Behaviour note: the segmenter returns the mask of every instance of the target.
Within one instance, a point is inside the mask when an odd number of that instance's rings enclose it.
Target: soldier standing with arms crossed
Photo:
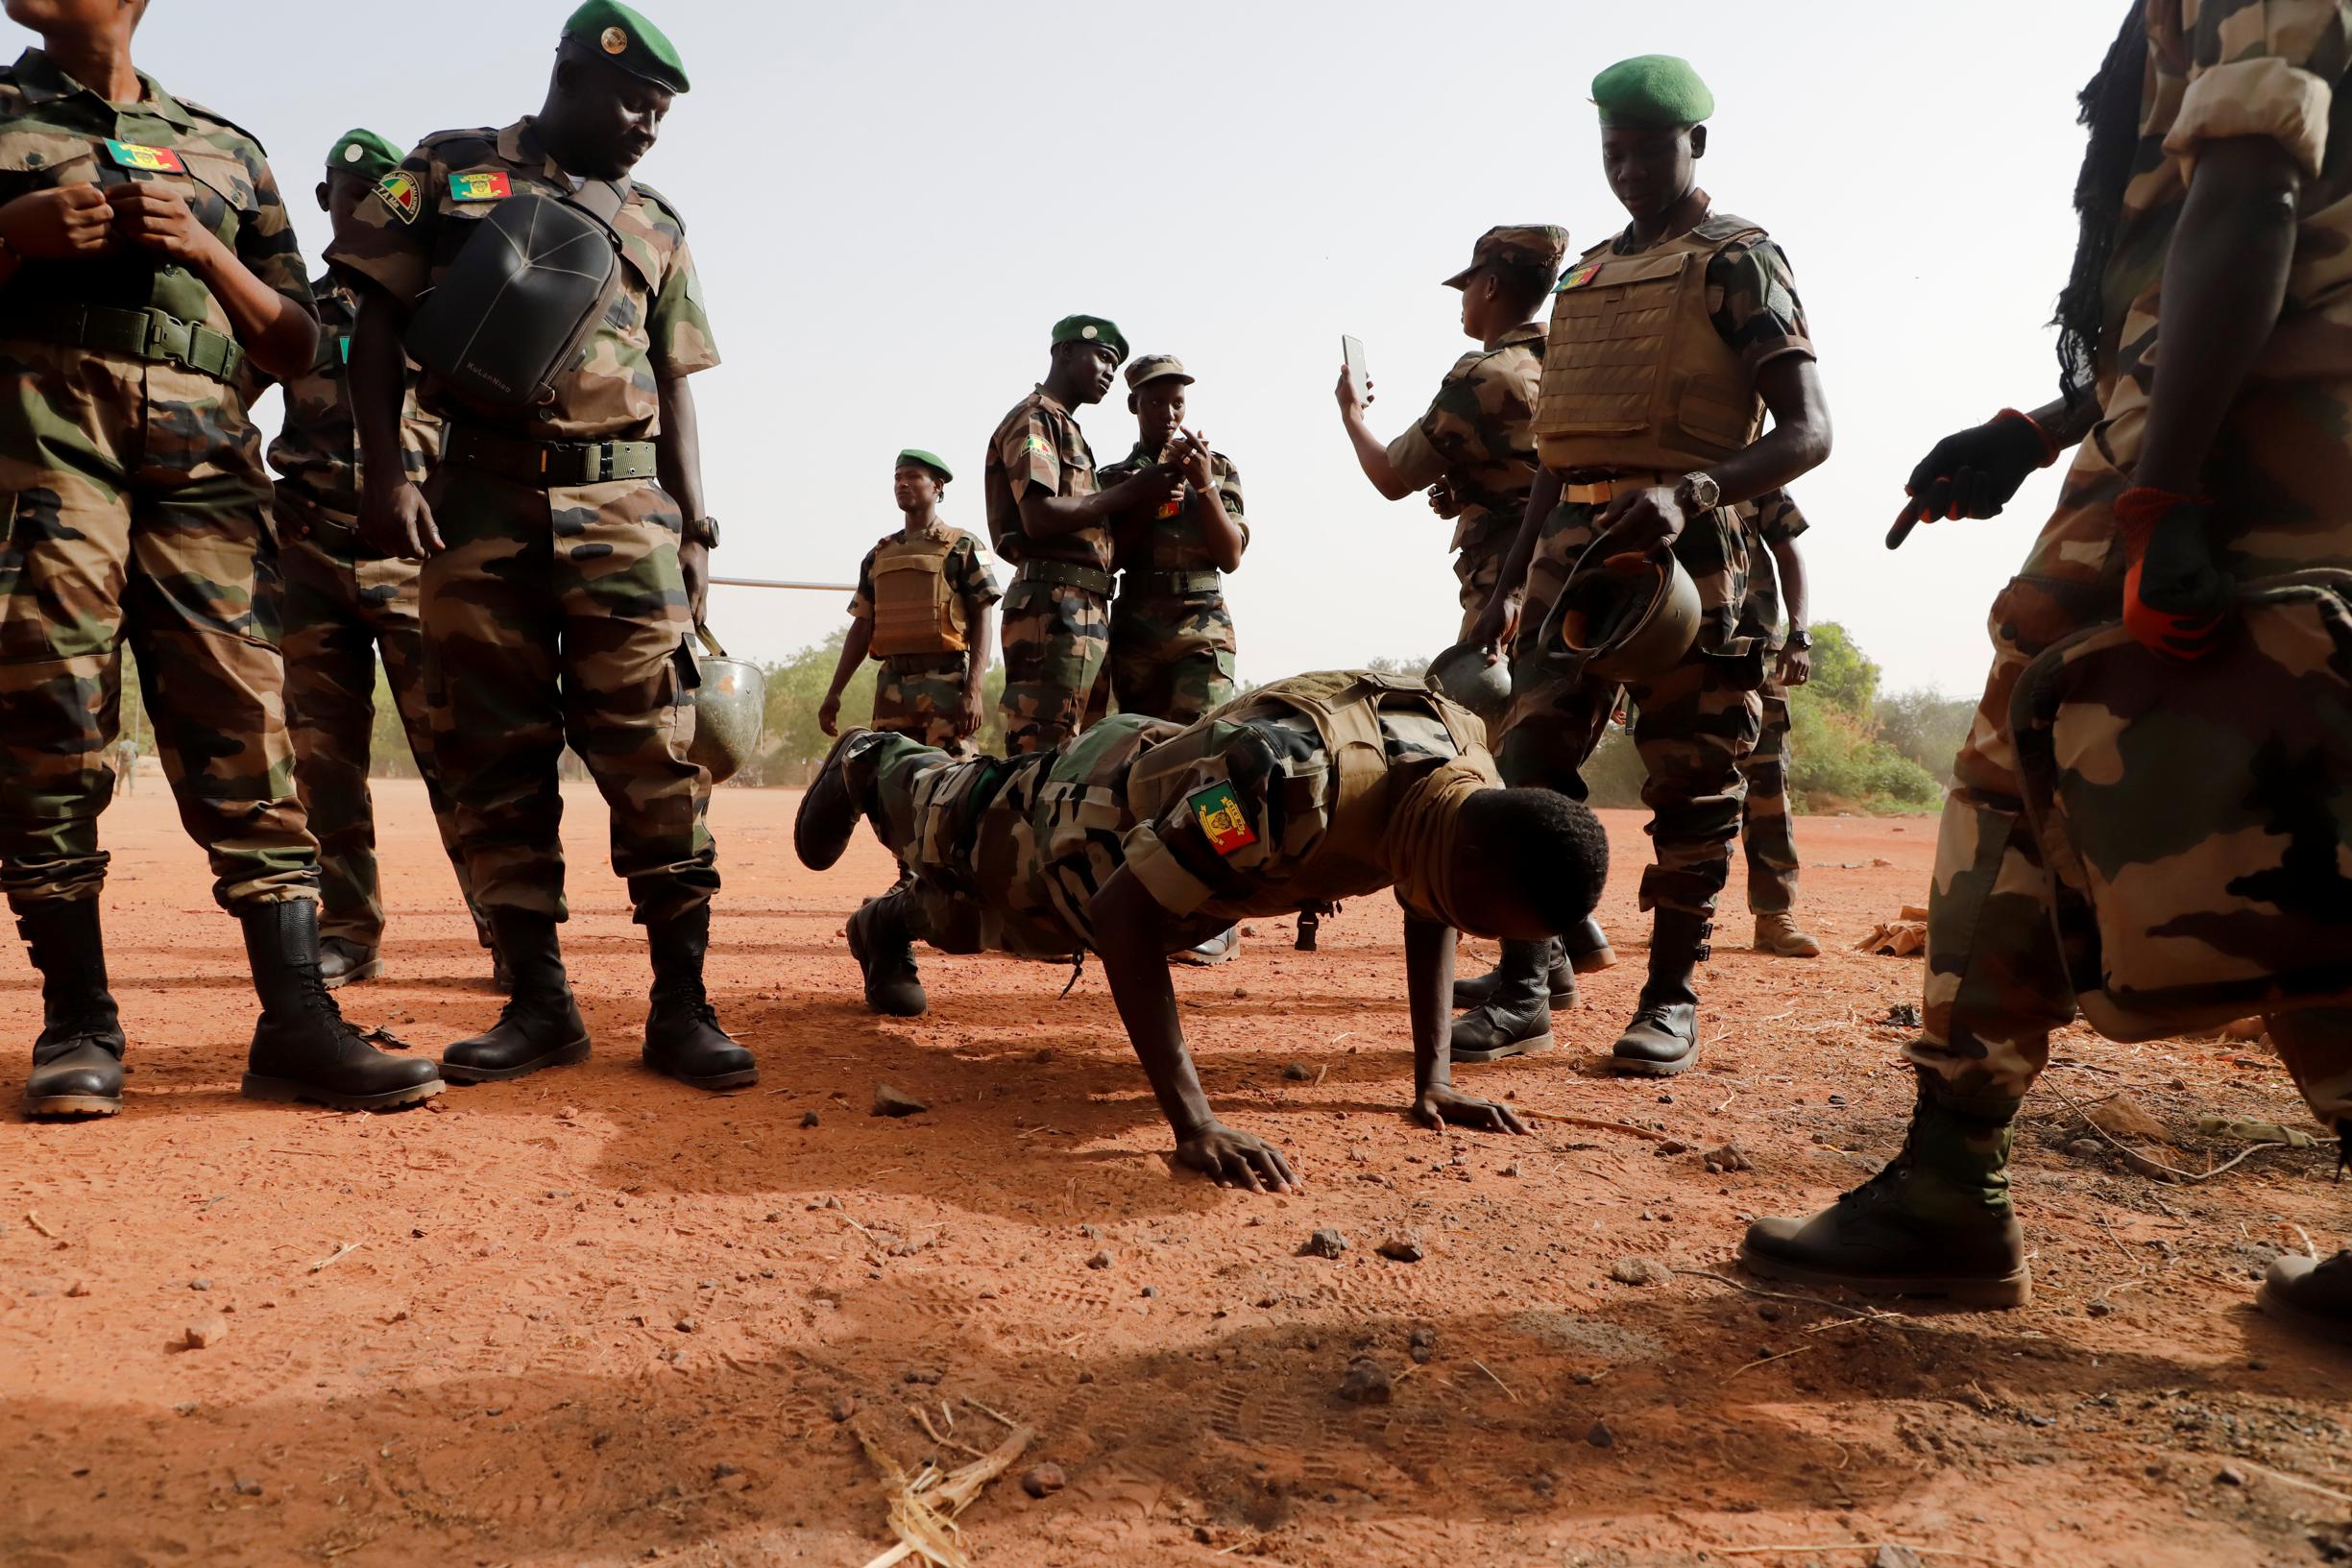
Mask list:
[[[1082,729],[1087,702],[1109,655],[1110,520],[1132,507],[1157,507],[1176,492],[1180,476],[1167,464],[1156,464],[1107,491],[1099,485],[1094,458],[1073,411],[1101,401],[1129,349],[1114,324],[1101,317],[1072,315],[1055,324],[1049,376],[1008,413],[991,438],[983,473],[983,497],[992,543],[1017,572],[1005,599],[1003,636],[1006,680],[1001,705],[1009,755],[1054,748]]]
[[[883,664],[875,688],[871,729],[907,736],[959,759],[978,754],[972,739],[986,722],[982,693],[991,631],[991,609],[1000,595],[971,535],[942,522],[937,506],[953,473],[942,460],[927,450],[909,448],[898,453],[893,471],[893,495],[907,520],[902,530],[884,538],[862,560],[849,611],[853,621],[818,718],[824,735],[837,736],[841,690],[869,653]]]
[[[296,784],[321,849],[321,971],[329,989],[379,976],[384,912],[379,893],[370,773],[377,655],[461,891],[473,905],[452,809],[433,757],[416,563],[363,554],[355,538],[360,491],[358,440],[346,386],[351,334],[359,308],[357,293],[330,272],[311,282],[321,326],[319,350],[308,372],[285,381],[285,424],[267,454],[278,474],[274,508],[284,591],[287,721],[296,756]],[[373,131],[355,130],[337,139],[316,196],[338,231],[377,182],[400,165],[400,152]],[[413,380],[401,417],[402,457],[411,480],[421,481],[439,440],[438,426],[416,408]],[[477,935],[489,947],[488,928],[475,913]]]
[[[44,1026],[35,1045],[24,1107],[32,1117],[105,1117],[120,1110],[125,1037],[108,980],[98,900],[109,864],[96,827],[115,782],[106,760],[119,714],[122,643],[137,658],[157,741],[185,827],[210,855],[216,902],[239,918],[261,1011],[241,1089],[246,1096],[371,1110],[416,1102],[441,1090],[431,1063],[379,1053],[342,1019],[322,982],[318,959],[317,853],[293,786],[259,438],[247,414],[248,369],[291,377],[310,365],[318,334],[295,237],[260,146],[229,120],[173,97],[131,60],[144,0],[7,0],[7,15],[42,37],[0,76],[0,346],[12,367],[0,437],[0,483],[13,506],[0,561],[0,881],[42,981]]]
[[[1557,287],[1537,432],[1542,468],[1497,590],[1468,639],[1498,653],[1514,609],[1509,596],[1526,583],[1526,624],[1540,628],[1574,562],[1603,535],[1614,555],[1656,558],[1670,552],[1697,587],[1701,622],[1692,648],[1674,664],[1630,685],[1657,860],[1642,876],[1640,905],[1654,916],[1647,977],[1635,1016],[1612,1050],[1612,1070],[1628,1075],[1669,1076],[1692,1066],[1698,1045],[1694,975],[1704,959],[1738,819],[1739,764],[1758,739],[1762,657],[1739,622],[1748,568],[1748,533],[1732,508],[1814,469],[1830,454],[1830,417],[1786,257],[1756,224],[1717,212],[1695,178],[1715,101],[1690,65],[1669,56],[1642,56],[1613,65],[1594,79],[1605,176],[1632,220],[1626,230],[1572,266]],[[1514,644],[1515,692],[1498,760],[1506,781],[1583,793],[1581,773],[1618,699],[1613,686],[1540,672],[1533,630]],[[1482,1060],[1549,1044],[1546,948],[1508,946],[1494,993],[1457,1025],[1456,1057]]]
[[[468,866],[512,979],[512,996],[495,1027],[448,1048],[444,1071],[460,1082],[506,1079],[585,1058],[591,1046],[566,975],[556,930],[566,916],[557,765],[567,738],[586,762],[611,808],[613,859],[649,938],[655,980],[643,1042],[645,1065],[696,1087],[722,1090],[757,1081],[752,1055],[719,1028],[702,978],[718,874],[706,820],[709,777],[689,759],[696,672],[688,640],[699,614],[715,526],[704,512],[694,406],[686,377],[717,362],[682,222],[664,197],[628,180],[689,78],[667,37],[616,0],[589,0],[567,20],[543,111],[500,130],[452,131],[427,137],[355,213],[328,258],[364,286],[351,373],[364,455],[363,541],[385,553],[424,558],[424,627],[436,711],[435,747],[456,808]],[[544,394],[516,405],[485,394],[491,365],[433,362],[425,311],[485,312],[501,286],[471,268],[510,251],[496,213],[512,201],[558,230],[593,218],[593,248],[618,246],[611,276],[568,355],[566,318],[504,304],[468,350],[556,364]],[[423,399],[449,425],[443,459],[421,491],[402,470],[403,336],[427,369]]]

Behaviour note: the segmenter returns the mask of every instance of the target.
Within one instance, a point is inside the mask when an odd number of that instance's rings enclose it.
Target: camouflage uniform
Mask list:
[[[545,408],[495,418],[443,403],[428,374],[423,401],[449,423],[445,454],[424,490],[446,547],[423,567],[424,617],[437,754],[457,810],[461,840],[480,905],[565,918],[557,763],[568,739],[612,807],[612,864],[626,880],[639,922],[662,921],[708,903],[719,883],[706,817],[709,779],[690,759],[696,673],[678,546],[683,521],[677,503],[650,477],[552,482],[535,474],[542,443],[651,443],[658,422],[657,383],[717,364],[683,223],[664,197],[636,182],[613,224],[622,240],[620,287]],[[361,206],[327,256],[410,308],[438,281],[496,198],[479,180],[459,199],[452,174],[504,174],[512,189],[571,194],[569,176],[541,151],[528,117],[505,128],[444,132],[426,138]],[[650,452],[605,447],[606,455],[650,469]]]
[[[1752,560],[1747,527],[1734,509],[1718,509],[1689,519],[1673,550],[1700,592],[1701,623],[1692,652],[1674,667],[1623,688],[1637,707],[1634,740],[1647,771],[1642,790],[1657,857],[1641,879],[1640,908],[1669,908],[1709,918],[1728,876],[1730,844],[1740,821],[1740,762],[1756,746],[1760,726],[1763,640],[1742,620]],[[1540,629],[1595,531],[1601,505],[1564,499],[1544,522],[1530,568],[1522,624],[1529,630],[1514,646],[1515,697],[1506,720],[1500,757],[1504,777],[1514,784],[1543,784],[1583,797],[1582,770],[1619,700],[1616,688],[1550,675],[1537,659]],[[1708,311],[1717,334],[1737,355],[1750,377],[1781,355],[1814,353],[1791,272],[1777,243],[1759,238],[1727,245],[1708,258],[1705,281]],[[1637,253],[1627,231],[1603,248],[1614,257]],[[1711,222],[1746,228],[1742,220],[1708,218],[1691,234],[1705,239]],[[1560,287],[1577,287],[1581,271],[1572,269]]]
[[[948,953],[1004,951],[1043,958],[1095,945],[1090,901],[1122,866],[1129,867],[1170,914],[1169,952],[1184,950],[1249,918],[1358,898],[1396,883],[1409,850],[1393,829],[1404,786],[1430,769],[1457,760],[1493,781],[1491,760],[1476,741],[1477,721],[1412,682],[1342,671],[1274,683],[1189,726],[1122,712],[1053,752],[959,762],[903,736],[886,738],[860,764],[875,778],[873,826],[911,873],[906,902],[910,933]],[[1341,808],[1339,766],[1313,720],[1290,705],[1292,691],[1373,703],[1390,773]],[[1242,832],[1221,852],[1203,827],[1201,807],[1223,800],[1238,810]]]
[[[2352,164],[2329,134],[2347,103],[2346,7],[2332,0],[2149,0],[2150,65],[2143,99],[2142,145],[2126,193],[2106,280],[2107,320],[2098,356],[2102,419],[2077,450],[2054,514],[1990,614],[1996,659],[1945,809],[1930,904],[1923,1037],[1907,1053],[1957,1097],[2021,1098],[2047,1063],[2050,1031],[2073,1020],[2076,1001],[2051,925],[2052,880],[2022,812],[2010,697],[2026,663],[2072,632],[2120,618],[2124,563],[2112,510],[2139,460],[2151,390],[2162,267],[2187,191],[2186,160],[2203,139],[2259,133],[2276,138],[2304,168],[2296,243],[2284,313],[2218,436],[2204,472],[2219,569],[2241,581],[2314,567],[2352,567],[2352,377],[2338,347],[2352,325],[2352,300],[2339,260],[2352,232]],[[2274,1016],[2270,1033],[2312,1109],[2325,1122],[2352,1114],[2352,1017],[2338,1010]],[[2152,822],[2119,851],[2122,871],[2145,849],[2143,869],[2189,850]],[[2261,738],[2216,726],[2187,742],[2238,751]]]
[[[1746,786],[1738,831],[1746,856],[1749,908],[1756,914],[1789,913],[1794,907],[1800,870],[1787,796],[1791,718],[1788,689],[1777,679],[1774,652],[1782,641],[1783,610],[1776,561],[1768,546],[1777,542],[1793,542],[1810,526],[1787,494],[1776,492],[1739,508],[1752,532],[1753,543],[1746,615],[1752,634],[1766,639],[1765,679],[1760,690],[1761,723],[1758,743],[1739,767]]]
[[[0,347],[11,372],[0,414],[0,485],[12,501],[0,573],[0,880],[14,909],[96,897],[108,867],[95,824],[115,784],[109,756],[118,723],[122,640],[137,658],[158,745],[186,830],[210,853],[216,901],[230,910],[316,896],[316,849],[294,793],[292,752],[284,725],[275,562],[265,523],[271,489],[248,406],[259,378],[242,366],[228,315],[194,273],[128,246],[97,258],[23,261],[0,293]],[[260,146],[227,119],[170,95],[144,74],[142,102],[115,107],[71,79],[40,49],[27,50],[0,78],[0,202],[50,186],[152,179],[185,196],[193,211],[263,283],[309,310],[311,298],[292,229]],[[184,170],[131,175],[120,160],[164,148]],[[177,359],[143,344],[176,337]]]
[[[1545,327],[1531,322],[1512,329],[1482,350],[1463,355],[1445,376],[1427,412],[1386,448],[1389,463],[1401,482],[1418,489],[1443,480],[1458,506],[1452,542],[1463,614],[1460,636],[1466,636],[1493,592],[1504,559],[1514,543],[1538,469],[1532,422],[1541,378]]]
[[[1006,683],[1001,704],[1008,754],[1049,750],[1077,734],[1085,721],[1085,705],[1108,659],[1111,540],[1108,526],[1091,527],[1049,541],[1030,542],[1022,532],[1018,499],[1032,484],[1058,497],[1083,498],[1101,491],[1091,450],[1072,413],[1039,387],[1010,411],[992,435],[983,472],[983,495],[990,536],[999,554],[1018,569],[1004,601],[1002,638]]]
[[[978,754],[972,738],[957,734],[969,667],[969,652],[876,656],[879,663],[870,728],[909,736],[958,759]],[[969,533],[939,525],[940,535],[953,538],[944,570],[949,589],[968,615],[1000,600],[999,589],[978,552],[978,543]],[[874,621],[872,572],[876,551],[870,550],[861,562],[849,614],[854,621]],[[894,532],[883,544],[902,536]]]
[[[285,424],[267,453],[279,475],[275,502],[282,580],[287,722],[296,756],[295,782],[320,847],[321,936],[375,950],[384,929],[369,778],[377,654],[460,888],[471,886],[457,841],[455,818],[433,756],[418,592],[419,564],[363,554],[352,535],[359,504],[359,457],[353,417],[345,386],[349,338],[356,321],[357,299],[329,274],[312,281],[322,334],[311,372],[284,383]],[[409,476],[421,482],[439,439],[437,425],[422,417],[412,398],[403,418],[403,451]]]
[[[1188,480],[1181,493],[1149,514],[1114,519],[1120,590],[1112,612],[1109,658],[1110,686],[1121,712],[1190,724],[1232,697],[1237,639],[1223,591],[1220,569],[1202,543],[1200,497]],[[1249,531],[1238,470],[1224,454],[1211,452],[1212,476],[1217,494],[1247,546]],[[1126,460],[1102,470],[1098,483],[1106,490],[1154,466],[1159,458],[1139,445]]]

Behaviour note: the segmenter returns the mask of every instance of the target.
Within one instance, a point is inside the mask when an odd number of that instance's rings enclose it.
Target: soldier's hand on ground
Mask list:
[[[705,623],[709,584],[709,550],[707,545],[691,543],[680,543],[679,557],[690,611],[693,624],[698,628]]]
[[[1203,1173],[1220,1186],[1243,1187],[1250,1191],[1287,1194],[1303,1187],[1279,1151],[1256,1136],[1214,1122],[1198,1136],[1178,1141],[1176,1157],[1179,1164]]]
[[[431,512],[419,488],[403,478],[380,490],[372,484],[363,490],[357,531],[358,538],[369,553],[377,557],[421,560],[445,548]]]
[[[0,239],[22,256],[44,259],[63,259],[103,254],[111,245],[114,212],[101,187],[91,184],[71,184],[20,196],[0,208]]]
[[[1415,1121],[1424,1127],[1441,1130],[1448,1126],[1522,1135],[1531,1132],[1518,1116],[1505,1105],[1467,1095],[1449,1085],[1434,1086],[1420,1093],[1411,1112]]]
[[[969,738],[979,733],[984,726],[986,719],[984,696],[980,688],[968,687],[962,690],[957,721],[958,738]]]
[[[1776,677],[1780,685],[1791,688],[1802,687],[1809,683],[1811,661],[1809,649],[1785,646],[1778,654]]]
[[[217,236],[200,224],[182,195],[153,182],[135,181],[108,188],[106,196],[113,210],[116,232],[123,241],[157,252],[181,264],[195,267],[222,249]]]
[[[1596,531],[1607,539],[1613,552],[1604,560],[1612,566],[1624,558],[1656,559],[1663,556],[1679,538],[1687,520],[1672,487],[1650,487],[1614,496],[1595,520]]]
[[[820,706],[817,717],[821,732],[828,737],[837,737],[837,721],[841,699],[837,691],[828,694]]]
[[[1367,377],[1362,395],[1358,394],[1353,379],[1346,367],[1343,364],[1336,390],[1336,398],[1344,417],[1361,417],[1373,399],[1371,380]]]
[[[1426,494],[1431,510],[1441,519],[1450,519],[1458,516],[1462,509],[1462,503],[1456,498],[1448,481],[1441,480],[1429,487]]]
[[[1888,548],[1897,547],[1918,522],[1996,517],[2046,456],[2042,440],[2032,424],[2023,420],[2002,418],[1952,434],[1937,443],[1913,470],[1905,486],[1909,499],[1887,539]]]

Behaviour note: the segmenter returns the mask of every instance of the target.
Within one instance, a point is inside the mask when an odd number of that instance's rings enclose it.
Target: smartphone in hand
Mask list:
[[[1345,367],[1359,400],[1365,398],[1369,393],[1369,377],[1364,345],[1359,338],[1343,334],[1342,343]]]

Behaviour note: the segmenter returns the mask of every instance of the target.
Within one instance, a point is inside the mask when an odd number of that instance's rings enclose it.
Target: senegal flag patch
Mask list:
[[[109,158],[118,167],[129,170],[179,173],[186,172],[183,162],[177,151],[110,139],[104,142]]]
[[[1213,848],[1220,856],[1229,856],[1259,841],[1245,816],[1240,803],[1230,784],[1219,783],[1188,796],[1187,805]]]
[[[1556,292],[1564,292],[1586,285],[1596,275],[1602,264],[1602,260],[1596,259],[1582,263],[1565,274],[1557,286]]]
[[[376,193],[403,225],[414,224],[421,208],[421,188],[415,177],[404,170],[396,170],[383,178],[376,188]]]
[[[508,198],[512,194],[509,177],[504,171],[483,171],[450,175],[451,199],[461,202]]]

